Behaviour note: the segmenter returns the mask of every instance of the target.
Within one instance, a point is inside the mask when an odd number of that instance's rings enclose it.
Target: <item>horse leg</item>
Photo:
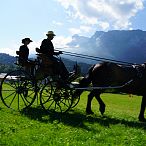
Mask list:
[[[95,98],[96,98],[99,104],[99,110],[102,115],[104,114],[105,110],[105,105],[103,101],[100,97],[100,94],[102,94],[97,91],[95,94]]]
[[[142,97],[141,106],[139,117],[139,121],[146,122],[146,119],[144,118],[144,114],[146,106],[146,95],[145,95]]]
[[[89,94],[88,96],[86,110],[86,114],[94,114],[94,113],[91,109],[91,103],[94,96],[94,91],[92,90]]]

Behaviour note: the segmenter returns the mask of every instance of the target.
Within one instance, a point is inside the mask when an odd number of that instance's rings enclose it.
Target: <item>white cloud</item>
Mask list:
[[[91,27],[86,25],[81,25],[83,26],[80,26],[81,31],[87,32],[87,33],[91,31]]]
[[[87,25],[87,24],[91,26],[94,25],[98,26],[104,29],[108,29],[109,27],[114,28],[123,29],[130,28],[131,26],[130,18],[135,16],[138,12],[144,8],[143,4],[144,0],[100,0],[57,0],[57,1],[61,3],[61,4],[66,10],[69,15],[75,19],[79,18],[82,22],[83,23]]]
[[[54,20],[53,19],[53,24],[58,26],[62,26],[64,24],[62,22],[58,22]]]
[[[100,22],[99,21],[99,26],[103,29],[101,30],[105,30],[109,28],[109,23],[107,22],[102,22],[104,21]]]
[[[80,34],[81,32],[80,28],[70,28],[69,30],[72,35],[76,34]]]
[[[71,34],[72,35],[77,34],[81,34],[88,33],[93,29],[88,25],[82,25],[77,28],[70,28],[69,31]]]
[[[57,36],[53,39],[52,43],[53,42],[55,48],[59,48],[62,49],[66,47],[68,47],[67,44],[68,43],[72,41],[72,38],[71,37]]]

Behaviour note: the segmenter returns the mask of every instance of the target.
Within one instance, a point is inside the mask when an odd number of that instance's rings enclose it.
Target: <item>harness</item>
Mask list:
[[[146,65],[145,64],[141,64],[139,65],[132,65],[133,68],[136,69],[136,73],[137,71],[136,77],[141,78],[143,77],[144,72],[146,68]]]

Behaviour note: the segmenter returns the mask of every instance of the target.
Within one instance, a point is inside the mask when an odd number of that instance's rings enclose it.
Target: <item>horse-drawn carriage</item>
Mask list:
[[[68,84],[63,81],[58,74],[52,72],[49,74],[40,70],[42,67],[42,62],[40,62],[44,59],[40,54],[38,58],[34,63],[34,67],[33,72],[29,73],[26,71],[18,64],[19,68],[18,70],[13,71],[9,73],[2,79],[0,89],[0,93],[2,101],[7,107],[17,110],[27,109],[29,107],[33,104],[41,105],[47,112],[62,112],[60,113],[66,112],[77,105],[80,99],[81,93],[85,90],[89,90],[91,91],[88,96],[86,111],[88,114],[92,114],[91,106],[91,102],[94,95],[99,103],[99,109],[102,115],[105,111],[105,105],[99,95],[107,89],[111,89],[116,88],[120,92],[128,93],[132,94],[141,95],[142,97],[141,107],[139,117],[139,121],[146,121],[144,114],[146,106],[146,86],[144,85],[146,81],[146,64],[134,65],[130,63],[116,61],[98,57],[97,58],[93,57],[93,60],[97,59],[97,61],[101,60],[110,61],[112,62],[108,62],[98,63],[91,67],[87,75],[81,80],[79,84],[72,83],[73,80],[76,79],[76,76],[72,78]],[[81,54],[73,53],[70,55],[80,57]],[[91,59],[92,56],[82,55],[83,58],[87,57],[87,59]],[[89,87],[89,85],[91,82],[93,86]],[[69,51],[65,53],[70,54]]]
[[[16,63],[15,63],[18,67],[18,69],[11,72],[5,75],[1,82],[0,91],[1,98],[3,103],[9,108],[20,111],[29,107],[32,105],[41,105],[46,111],[51,112],[55,111],[58,112],[65,112],[72,108],[78,103],[79,99],[79,97],[74,98],[74,89],[74,85],[72,82],[77,76],[76,77],[76,73],[68,83],[67,83],[62,80],[59,74],[55,73],[55,75],[49,65],[44,67],[42,61],[43,63],[45,58],[46,57],[41,54],[37,54],[38,56],[36,60],[32,62],[33,66],[30,71],[22,66],[19,62],[17,56],[16,59]]]

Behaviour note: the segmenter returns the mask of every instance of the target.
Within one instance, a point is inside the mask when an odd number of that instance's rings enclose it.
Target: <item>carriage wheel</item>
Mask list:
[[[36,87],[37,91],[35,103],[38,107],[40,104],[40,92],[39,92],[43,87],[45,85],[49,82],[48,78],[44,78],[46,79],[38,80],[36,83],[37,89]]]
[[[21,111],[21,110],[30,106],[31,106],[34,101],[36,96],[35,87],[35,82],[30,75],[26,72],[22,70],[17,70],[9,73],[4,77],[1,83],[0,92],[1,97],[2,101],[7,107],[12,109]]]
[[[76,90],[71,90],[72,99],[72,103],[71,108],[73,108],[79,103],[80,99],[80,95],[75,95]]]
[[[64,113],[68,111],[71,107],[72,103],[72,96],[70,92],[71,91],[65,88],[58,87],[58,82],[51,82],[47,84],[42,88],[42,89],[40,93],[40,102],[43,108],[48,112],[53,112]]]

